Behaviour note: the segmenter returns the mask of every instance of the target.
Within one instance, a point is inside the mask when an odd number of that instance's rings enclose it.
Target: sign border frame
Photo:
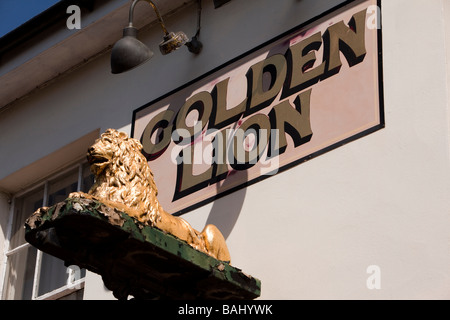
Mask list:
[[[357,4],[365,0],[347,0],[306,21],[259,45],[216,67],[200,76],[149,102],[134,110],[132,115],[131,130],[130,137],[134,138],[135,125],[137,113],[187,87],[192,85],[230,65],[284,37],[288,36],[320,19],[324,18],[341,9],[351,4]],[[377,0],[377,5],[380,11],[379,21],[380,26],[377,30],[377,45],[378,67],[378,90],[380,123],[372,127],[340,141],[280,167],[275,175],[279,174],[303,163],[358,139],[385,128],[384,95],[382,42],[382,23],[381,0]],[[191,205],[172,214],[175,216],[179,216],[203,206],[220,198],[264,180],[273,176],[271,175],[262,175],[245,182],[237,186]]]

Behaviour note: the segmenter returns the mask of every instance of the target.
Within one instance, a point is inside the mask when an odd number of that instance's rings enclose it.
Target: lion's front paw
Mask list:
[[[68,198],[89,198],[89,195],[83,192],[73,192],[69,194]]]

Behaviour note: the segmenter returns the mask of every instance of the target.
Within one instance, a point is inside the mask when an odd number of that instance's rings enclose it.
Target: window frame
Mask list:
[[[30,243],[26,242],[14,248],[10,248],[13,230],[14,220],[15,216],[14,212],[17,199],[40,188],[43,188],[43,197],[42,206],[48,206],[49,188],[51,182],[63,178],[65,175],[78,168],[77,183],[77,191],[81,191],[83,186],[84,171],[87,160],[80,161],[57,172],[15,194],[12,198],[9,210],[9,215],[3,257],[3,263],[0,281],[0,299],[5,301],[5,288],[8,266],[10,257],[18,253],[23,250],[33,247]],[[39,286],[42,263],[43,252],[37,249],[33,279],[31,300],[54,300],[62,298],[80,290],[84,289],[86,276],[79,279],[75,279],[76,271],[71,266],[67,267],[67,282],[62,286],[49,292],[39,295]]]

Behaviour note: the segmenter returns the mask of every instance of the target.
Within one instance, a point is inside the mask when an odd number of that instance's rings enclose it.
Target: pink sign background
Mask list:
[[[376,27],[378,17],[377,12],[368,9],[379,8],[376,0],[355,1],[326,15],[308,25],[300,27],[242,56],[185,86],[136,110],[133,116],[133,137],[141,139],[144,129],[151,119],[166,109],[177,112],[188,98],[201,91],[211,92],[215,85],[222,80],[229,78],[227,98],[227,106],[232,107],[237,105],[247,97],[247,84],[246,73],[252,65],[275,54],[284,54],[290,46],[318,32],[324,33],[328,27],[341,21],[347,24],[354,14],[367,9],[367,22],[365,36],[366,56],[362,62],[351,67],[347,63],[345,57],[341,54],[342,66],[338,74],[334,75],[311,86],[303,91],[311,90],[310,111],[310,121],[313,134],[310,141],[297,147],[293,145],[291,137],[287,134],[288,144],[286,151],[274,159],[265,162],[265,153],[260,161],[247,170],[234,170],[230,168],[228,175],[225,179],[175,200],[174,195],[177,178],[177,165],[173,159],[175,145],[172,141],[167,150],[156,159],[149,162],[159,191],[158,199],[166,210],[171,213],[180,214],[214,199],[219,196],[269,177],[273,174],[286,170],[307,160],[384,127],[381,79],[380,42],[381,30]],[[205,161],[194,165],[194,174],[201,174],[211,165]],[[256,113],[267,115],[280,100],[280,93],[274,102]],[[317,59],[313,68],[322,63],[323,45],[315,52]],[[226,127],[237,128],[246,118]],[[298,94],[288,97],[291,105]],[[202,137],[200,141],[209,139]]]

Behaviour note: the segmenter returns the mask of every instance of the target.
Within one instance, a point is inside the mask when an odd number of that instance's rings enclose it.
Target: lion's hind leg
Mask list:
[[[205,245],[209,253],[213,256],[219,260],[230,263],[231,259],[230,254],[224,237],[218,228],[215,225],[209,224],[205,226],[205,227],[201,233],[205,241]]]

